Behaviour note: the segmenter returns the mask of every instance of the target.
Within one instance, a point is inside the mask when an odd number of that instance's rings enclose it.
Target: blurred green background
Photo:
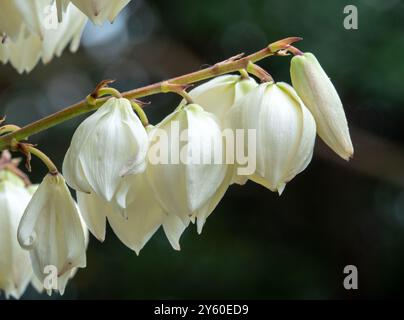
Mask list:
[[[282,298],[379,298],[404,296],[404,98],[403,82],[404,66],[404,1],[396,0],[327,1],[225,0],[133,0],[114,24],[98,28],[88,25],[79,51],[75,55],[67,52],[46,66],[41,65],[28,75],[19,76],[10,66],[0,66],[0,115],[6,114],[8,122],[23,125],[56,111],[85,97],[101,79],[115,78],[117,89],[126,90],[196,70],[242,52],[248,53],[264,47],[269,43],[288,36],[300,36],[305,39],[296,47],[315,54],[333,81],[344,103],[355,149],[355,158],[347,164],[317,140],[316,153],[310,166],[290,183],[281,197],[251,182],[244,186],[232,186],[223,200],[208,221],[201,236],[197,235],[195,226],[188,227],[181,240],[182,251],[174,252],[160,229],[138,256],[119,242],[110,229],[103,244],[92,238],[87,252],[88,264],[69,284],[63,299],[102,298],[122,299],[177,298],[245,298],[249,299]],[[60,168],[74,130],[83,118],[79,118],[32,137],[32,142],[36,143],[51,156]],[[179,100],[175,95],[159,95],[146,100],[153,103],[145,109],[152,123],[156,123],[176,107]],[[274,57],[260,63],[278,80],[289,82],[289,57]],[[346,291],[342,284],[344,278],[343,269],[348,263],[357,266],[359,273],[359,291]],[[345,30],[343,8],[349,4],[357,5],[359,15],[359,30]],[[39,183],[46,170],[34,159],[31,180]],[[23,298],[48,298],[29,289]]]

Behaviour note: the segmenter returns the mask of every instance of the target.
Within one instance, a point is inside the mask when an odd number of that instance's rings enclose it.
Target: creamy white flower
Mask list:
[[[85,15],[73,5],[68,5],[62,22],[58,23],[56,6],[55,2],[51,5],[51,0],[28,1],[24,0],[16,0],[15,6],[23,18],[23,22],[19,28],[19,32],[11,37],[6,33],[2,38],[0,45],[0,59],[2,63],[10,62],[15,69],[20,73],[29,72],[33,69],[41,58],[44,64],[50,62],[55,55],[59,57],[70,42],[70,50],[73,52],[77,50],[80,42],[81,35],[87,19]],[[44,10],[48,5],[50,9]]]
[[[38,35],[34,34],[26,33],[26,29],[25,24],[22,28],[20,33],[16,40],[14,41],[7,37],[0,44],[0,51],[4,57],[3,63],[9,61],[12,66],[20,73],[26,72],[30,72],[36,65],[40,59],[42,46],[41,41]]]
[[[4,0],[1,2],[0,19],[0,34],[4,33],[11,39],[14,41],[19,37],[23,28],[26,28],[25,35],[31,33],[37,35],[42,39],[46,25],[45,21],[48,17],[47,15],[53,1],[54,0],[37,0],[33,1],[21,0]]]
[[[218,120],[213,114],[206,112],[199,105],[191,104],[177,110],[158,124],[152,134],[149,155],[150,167],[147,171],[148,180],[160,204],[166,213],[178,215],[186,223],[195,211],[201,209],[215,193],[223,181],[227,168],[222,157],[217,161],[218,149],[223,150],[223,142],[221,130]],[[170,156],[165,159],[159,159],[158,154],[166,152],[179,155],[179,160]],[[176,136],[174,130],[176,126],[183,137]],[[160,139],[161,132],[165,134],[168,139]]]
[[[34,275],[31,280],[31,284],[38,293],[43,293],[45,290],[49,296],[52,294],[52,289],[46,289],[44,286],[44,282],[39,279]],[[79,210],[81,225],[83,230],[86,248],[88,247],[89,239],[89,231],[81,215],[81,213]],[[67,281],[72,279],[76,274],[79,268],[77,267],[75,268],[74,268],[70,271],[70,275],[67,280]]]
[[[131,1],[129,0],[71,0],[71,2],[83,12],[94,24],[101,25],[107,20],[112,23],[121,10]]]
[[[287,182],[307,167],[312,157],[316,131],[315,121],[309,111],[295,92],[293,88],[285,83],[263,83],[243,98],[232,108],[228,114],[229,125],[234,129],[256,129],[256,172],[249,178],[273,191],[277,191],[281,194]],[[244,147],[248,153],[248,142]]]
[[[8,37],[12,39],[16,39],[20,34],[22,27],[24,23],[24,18],[21,13],[19,9],[15,0],[4,0],[1,2],[0,19],[0,34],[4,34],[8,36]]]
[[[174,249],[180,250],[179,240],[187,225],[182,222],[180,218],[175,215],[166,214],[159,205],[143,174],[126,176],[125,183],[129,188],[122,197],[125,199],[125,209],[119,207],[119,203],[107,202],[95,194],[77,193],[78,202],[83,218],[91,232],[98,240],[103,241],[105,238],[107,220],[116,235],[125,245],[139,254],[140,251],[162,224],[168,238]],[[125,210],[124,215],[120,214],[117,210]]]
[[[178,216],[164,212],[156,199],[152,190],[146,178],[146,174],[140,175],[133,175],[126,177],[129,188],[126,199],[126,207],[124,216],[115,213],[108,214],[108,220],[115,233],[122,242],[138,254],[140,251],[158,229],[162,225],[169,240],[174,249],[180,250],[179,239],[189,222],[184,224]]]
[[[57,15],[56,4],[53,4],[53,8],[50,13],[51,17],[46,18],[56,22],[55,28],[50,27],[44,30],[42,40],[42,60],[45,64],[51,61],[54,56],[60,57],[65,48],[70,44],[69,48],[71,52],[75,52],[79,47],[81,36],[88,18],[73,5],[67,6],[61,22],[57,23]]]
[[[203,107],[205,111],[212,113],[222,120],[226,114],[238,99],[240,99],[258,85],[256,81],[252,78],[244,79],[238,75],[223,75],[217,77],[198,86],[189,92],[189,94],[195,103]]]
[[[143,173],[126,175],[121,182],[113,200],[109,203],[94,193],[89,194],[78,191],[77,196],[80,211],[88,227],[94,236],[100,241],[104,241],[106,232],[106,221],[108,220],[114,232],[117,236],[125,245],[139,254],[140,251],[158,229],[162,225],[168,239],[175,250],[180,250],[179,240],[183,232],[190,222],[184,224],[178,216],[164,212],[155,197],[154,193],[149,184],[146,178],[146,172]],[[146,129],[149,134],[152,132],[154,127],[149,125]]]
[[[70,49],[73,53],[78,49],[83,29],[87,21],[87,15],[95,24],[101,24],[108,19],[111,23],[123,8],[128,4],[130,0],[55,0],[5,0],[1,2],[0,19],[0,62],[5,63],[9,62],[20,72],[30,72],[41,58],[44,63],[50,62],[54,56],[60,56],[70,42]]]
[[[12,173],[3,169],[0,173],[0,291],[4,290],[6,297],[12,297],[19,299],[24,292],[32,277],[32,270],[29,253],[21,248],[17,240],[17,229],[21,218],[27,205],[31,199],[31,195],[25,187],[22,180]]]
[[[77,201],[80,211],[82,217],[87,227],[90,231],[98,240],[102,242],[105,240],[106,228],[106,218],[109,212],[116,214],[115,209],[112,203],[104,200],[96,194],[94,193],[89,194],[77,191]]]
[[[292,58],[290,71],[293,86],[305,104],[311,111],[316,121],[318,134],[330,148],[334,150],[339,156],[346,160],[352,157],[354,151],[349,132],[347,121],[341,100],[334,86],[314,55],[310,53],[305,53],[302,55],[296,56]]]
[[[146,131],[141,122],[132,109],[130,101],[123,98],[119,99],[112,97],[92,115],[80,124],[74,135],[69,149],[66,154],[63,166],[63,172],[69,185],[76,190],[87,193],[94,192],[108,201],[112,200],[122,180],[121,176],[125,168],[134,174],[142,172],[145,167],[145,162],[148,146],[148,137]]]
[[[21,220],[18,230],[18,240],[21,246],[29,251],[34,272],[37,278],[43,283],[46,276],[44,273],[45,268],[49,266],[54,266],[57,270],[58,280],[57,278],[58,291],[63,294],[68,280],[70,279],[76,268],[84,268],[86,265],[86,241],[83,227],[77,207],[69,192],[64,179],[60,174],[56,175],[52,175],[48,174],[39,186],[27,207]]]
[[[33,1],[21,0],[13,0],[16,7],[23,19],[23,24],[27,27],[27,31],[33,34],[37,35],[42,39],[45,34],[49,24],[52,22],[52,18],[51,14],[52,4],[53,0],[37,0]]]

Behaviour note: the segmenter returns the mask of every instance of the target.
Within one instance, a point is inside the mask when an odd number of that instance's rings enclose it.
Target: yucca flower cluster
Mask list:
[[[312,53],[297,54],[291,61],[292,86],[284,82],[265,81],[260,84],[246,74],[219,76],[193,89],[173,112],[155,126],[149,124],[137,103],[119,96],[111,97],[93,114],[80,124],[73,137],[63,163],[63,175],[52,169],[38,187],[27,187],[16,172],[15,166],[0,166],[0,222],[1,232],[0,287],[8,296],[19,297],[34,278],[39,289],[46,279],[46,266],[55,266],[57,270],[57,286],[45,289],[49,292],[55,289],[63,293],[67,283],[77,269],[86,266],[87,227],[99,241],[105,240],[107,221],[120,240],[138,254],[155,232],[162,226],[173,249],[180,250],[180,236],[190,224],[195,223],[200,234],[207,219],[233,183],[244,184],[249,179],[279,194],[284,193],[285,185],[306,168],[312,159],[316,133],[342,158],[348,160],[354,153],[341,101],[333,85]],[[232,132],[241,130],[242,140],[227,140],[223,134],[225,130]],[[244,155],[254,155],[254,166],[249,166],[238,157],[240,152]],[[76,191],[77,205],[68,190],[65,180]],[[254,132],[254,139],[250,139],[249,132]]]
[[[18,298],[33,276],[44,284],[48,277],[43,271],[50,265],[57,269],[57,286],[44,288],[49,292],[53,289],[63,293],[67,282],[78,269],[86,266],[87,227],[100,242],[105,239],[107,222],[123,243],[138,254],[155,232],[162,227],[173,249],[180,250],[180,236],[189,225],[196,224],[198,233],[202,232],[205,223],[232,184],[243,184],[251,180],[280,195],[284,192],[286,185],[310,164],[317,133],[331,149],[346,161],[353,156],[353,148],[342,103],[333,85],[313,54],[294,51],[290,69],[292,85],[282,82],[274,82],[270,76],[261,69],[252,70],[250,65],[238,75],[220,75],[186,93],[185,87],[175,86],[184,98],[173,112],[156,125],[150,125],[138,101],[130,101],[114,89],[100,85],[95,93],[89,96],[87,106],[93,106],[101,91],[113,96],[100,100],[103,104],[76,129],[63,163],[63,177],[47,157],[28,144],[11,143],[12,149],[36,155],[48,165],[49,173],[32,195],[20,178],[4,166],[0,170],[0,208],[0,227],[7,229],[7,241],[0,242],[0,251],[9,253],[0,257],[0,287],[8,294]],[[248,75],[248,69],[261,76],[261,84]],[[77,204],[73,199],[65,182],[76,191]],[[160,92],[168,91],[168,84],[161,83]],[[14,259],[24,261],[17,264]],[[20,200],[14,205],[17,196]]]
[[[130,0],[2,0],[0,7],[0,62],[5,63],[9,62],[19,73],[30,72],[40,60],[45,64],[51,61],[54,56],[59,57],[68,45],[73,53],[78,49],[82,33],[88,18],[95,24],[100,25],[107,21],[113,22],[118,13],[128,4]]]

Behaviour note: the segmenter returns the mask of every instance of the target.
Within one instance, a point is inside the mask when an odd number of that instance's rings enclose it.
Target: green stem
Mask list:
[[[140,105],[135,102],[131,101],[132,108],[133,108],[138,116],[144,127],[147,127],[149,124],[149,122],[146,114],[142,108],[141,109]]]
[[[58,173],[58,169],[48,156],[38,149],[32,146],[27,146],[27,151],[34,155],[38,158],[46,165],[48,169],[50,174],[54,175]]]
[[[274,81],[271,75],[265,70],[256,64],[250,61],[246,69],[248,73],[252,74],[259,78],[261,81],[262,82],[274,82]]]
[[[134,99],[157,94],[162,92],[162,83],[166,83],[182,85],[190,84],[225,74],[238,71],[241,69],[246,69],[250,63],[256,62],[273,55],[283,55],[291,43],[301,40],[300,38],[290,37],[273,43],[263,49],[245,57],[239,55],[219,63],[207,68],[161,82],[132,90],[122,93],[122,97],[129,99]],[[30,124],[18,130],[0,137],[0,151],[5,149],[13,140],[20,141],[40,132],[83,114],[97,109],[109,98],[105,97],[96,100],[96,104],[90,104],[87,100],[83,100],[62,110]]]
[[[105,88],[100,88],[97,93],[98,95],[98,97],[103,97],[101,96],[109,95],[113,96],[117,98],[122,98],[122,94],[117,90],[113,88],[109,87],[103,87]]]
[[[7,125],[0,127],[0,136],[11,132],[14,132],[21,129],[21,128],[15,125],[9,124],[11,125]]]

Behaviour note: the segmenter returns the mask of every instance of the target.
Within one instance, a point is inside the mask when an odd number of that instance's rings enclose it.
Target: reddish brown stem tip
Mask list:
[[[282,50],[286,50],[294,43],[303,40],[303,38],[299,37],[289,37],[275,42],[269,45],[268,47],[270,50],[270,51],[275,53],[276,52]]]
[[[98,98],[98,93],[100,89],[107,87],[111,84],[115,82],[117,80],[113,79],[105,79],[107,80],[103,80],[99,83],[97,85],[91,94],[91,97],[96,98]]]

